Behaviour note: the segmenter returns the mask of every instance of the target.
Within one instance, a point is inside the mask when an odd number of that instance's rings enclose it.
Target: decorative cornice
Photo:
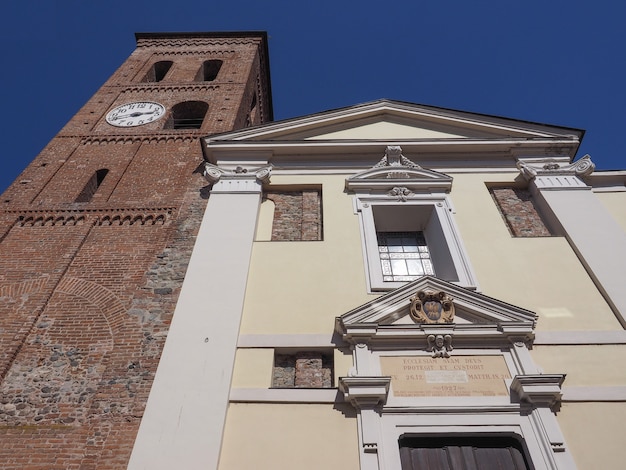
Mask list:
[[[384,405],[386,404],[390,387],[391,379],[389,376],[375,377],[355,376],[357,377],[340,377],[338,387],[340,392],[344,393],[344,399],[349,402],[357,409],[369,409]]]
[[[124,208],[96,209],[22,210],[5,211],[17,215],[17,225],[22,227],[37,226],[68,226],[81,225],[88,222],[97,225],[163,225],[170,219],[176,208]]]
[[[196,131],[192,136],[190,131],[186,129],[185,134],[177,135],[173,133],[171,134],[149,135],[144,136],[132,135],[111,135],[89,136],[72,136],[72,137],[81,137],[80,145],[92,145],[121,144],[144,143],[167,143],[174,142],[189,143],[194,142],[204,135],[204,133],[200,131]]]
[[[256,37],[222,38],[197,38],[192,37],[184,38],[137,38],[137,48],[157,47],[161,48],[165,47],[182,48],[208,46],[224,46],[239,45],[258,44],[262,38],[258,36]]]
[[[168,56],[172,55],[181,56],[214,56],[228,58],[235,54],[237,52],[234,50],[225,50],[205,49],[185,50],[165,50],[157,51],[153,54],[156,56]]]
[[[529,341],[533,340],[537,317],[534,312],[514,306],[431,276],[424,276],[354,309],[344,314],[336,319],[335,331],[348,343],[386,343],[391,341],[397,343],[408,343],[425,340],[429,334],[454,334],[456,347],[478,341],[487,342],[491,344],[508,344],[510,338],[524,338]],[[400,319],[410,315],[411,298],[421,291],[445,292],[445,299],[454,298],[455,317],[462,317],[463,322],[435,324],[428,323],[410,324],[396,322]]]
[[[197,82],[186,84],[167,84],[162,82],[158,82],[155,84],[153,83],[137,84],[125,87],[120,93],[122,95],[133,93],[153,93],[161,95],[168,92],[173,93],[189,91],[194,92],[200,92],[220,89],[220,83],[210,82],[210,84],[203,82]]]
[[[565,374],[536,374],[532,375],[516,375],[511,383],[511,388],[519,397],[521,401],[529,403],[534,406],[540,406],[553,408],[559,405],[562,395],[561,387],[565,379]]]

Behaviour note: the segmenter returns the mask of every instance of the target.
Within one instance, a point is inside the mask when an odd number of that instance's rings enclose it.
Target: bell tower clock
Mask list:
[[[222,33],[136,33],[136,49],[3,194],[0,218],[0,375],[0,440],[0,460],[25,469],[34,458],[42,468],[126,468],[206,203],[206,181],[198,171],[203,162],[200,137],[273,120],[266,34],[262,32],[230,32]],[[24,445],[34,450],[24,454]]]

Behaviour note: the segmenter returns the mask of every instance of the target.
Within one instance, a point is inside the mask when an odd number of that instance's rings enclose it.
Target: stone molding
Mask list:
[[[517,393],[521,400],[535,406],[553,408],[559,406],[562,396],[561,386],[565,379],[565,374],[532,374],[530,375],[518,375],[514,377],[511,383],[511,390]]]
[[[357,409],[369,409],[386,404],[390,387],[391,377],[385,376],[357,376],[353,377],[339,377],[339,391],[343,393],[345,401],[349,402]]]

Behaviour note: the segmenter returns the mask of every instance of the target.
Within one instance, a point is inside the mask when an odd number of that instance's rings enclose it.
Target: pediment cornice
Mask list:
[[[425,169],[402,155],[402,150],[400,146],[387,146],[383,158],[370,169],[358,173],[346,179],[346,190],[358,192],[392,192],[396,196],[408,196],[410,192],[434,192],[449,191],[453,180],[450,176],[434,171]]]
[[[373,343],[389,345],[416,341],[432,335],[454,335],[456,344],[484,343],[508,343],[519,341],[532,341],[537,318],[535,313],[464,288],[432,276],[425,276],[376,299],[360,306],[336,318],[335,330],[347,343]],[[455,316],[449,323],[430,323],[411,320],[415,298],[422,292],[440,294],[454,304]]]

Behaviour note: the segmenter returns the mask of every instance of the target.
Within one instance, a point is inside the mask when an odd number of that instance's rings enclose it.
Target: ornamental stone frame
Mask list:
[[[434,273],[439,277],[474,290],[479,287],[454,219],[452,206],[447,194],[452,188],[452,178],[447,175],[422,168],[402,155],[400,146],[387,146],[384,157],[372,168],[347,178],[345,184],[346,190],[354,194],[354,211],[359,217],[362,235],[362,244],[369,291],[385,291],[402,286],[405,282],[384,281],[380,263],[377,239],[377,231],[423,231],[430,250],[436,260]],[[407,216],[385,216],[402,210]],[[412,227],[397,224],[410,219]]]
[[[503,434],[515,436],[522,441],[535,469],[572,469],[576,466],[563,438],[554,413],[558,410],[561,397],[561,386],[565,378],[562,374],[543,375],[530,357],[529,349],[533,343],[536,317],[534,313],[477,293],[431,276],[427,276],[407,284],[336,318],[335,331],[352,348],[354,365],[348,377],[339,378],[339,390],[357,411],[360,451],[360,469],[367,470],[401,468],[397,441],[401,436],[436,435]],[[455,314],[453,323],[427,323],[410,316],[412,298],[420,291],[439,293],[454,305]],[[432,337],[448,338],[444,345],[454,341],[454,349],[445,349],[448,356],[433,353]]]

